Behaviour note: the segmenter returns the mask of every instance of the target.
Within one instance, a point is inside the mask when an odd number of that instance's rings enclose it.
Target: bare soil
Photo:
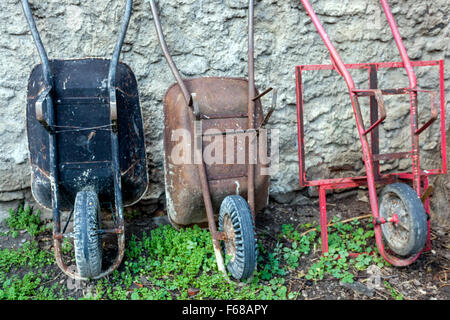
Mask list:
[[[386,267],[382,268],[381,285],[379,289],[372,290],[372,294],[368,296],[365,284],[371,276],[365,271],[360,271],[355,278],[357,285],[341,285],[338,279],[330,277],[317,281],[306,280],[305,278],[298,279],[297,274],[301,272],[306,273],[311,265],[321,258],[321,248],[307,255],[300,256],[300,267],[286,277],[292,291],[301,291],[300,299],[316,300],[321,299],[331,300],[342,299],[375,299],[380,300],[393,299],[392,294],[382,285],[385,280],[406,299],[419,300],[448,300],[450,296],[450,275],[449,228],[431,223],[431,238],[432,250],[424,253],[414,263],[407,267]],[[319,200],[309,198],[309,203],[300,205],[285,205],[271,202],[264,212],[258,216],[256,226],[259,233],[265,232],[273,236],[265,237],[264,245],[267,249],[272,248],[276,245],[277,239],[276,235],[280,233],[282,224],[291,224],[297,226],[319,220]],[[336,214],[341,220],[371,213],[369,202],[356,200],[354,194],[342,199],[342,195],[332,195],[327,197],[327,213],[329,222]],[[368,223],[370,219],[362,220]],[[373,238],[373,247],[376,242]]]

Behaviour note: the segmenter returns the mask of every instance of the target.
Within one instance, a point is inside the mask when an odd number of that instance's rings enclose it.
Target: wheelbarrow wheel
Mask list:
[[[251,276],[256,268],[257,255],[255,235],[252,215],[249,207],[246,201],[239,195],[226,196],[220,207],[219,220],[219,230],[225,233],[227,239],[222,242],[222,247],[225,254],[231,258],[227,265],[227,269],[235,279],[242,280]]]
[[[409,185],[402,183],[395,183],[387,186],[383,189],[380,198],[380,216],[388,221],[381,226],[382,230],[383,236],[389,247],[392,251],[400,256],[410,256],[419,253],[425,245],[428,231],[427,220],[427,216],[422,202],[415,191]]]
[[[98,231],[101,225],[100,220],[100,208],[98,198],[96,193],[92,191],[82,191],[77,193],[75,201],[74,212],[74,240],[75,258],[78,272],[81,277],[91,278],[100,274],[102,265],[102,246],[101,237]]]

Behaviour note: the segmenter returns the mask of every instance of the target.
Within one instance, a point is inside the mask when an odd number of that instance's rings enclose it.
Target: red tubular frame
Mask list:
[[[326,190],[356,187],[366,185],[368,189],[378,250],[385,260],[396,266],[406,266],[415,261],[421,253],[407,258],[400,258],[385,250],[382,237],[377,194],[376,189],[376,183],[386,184],[402,179],[411,180],[414,189],[420,198],[422,187],[427,189],[429,182],[427,178],[431,175],[447,173],[446,158],[445,113],[445,101],[443,65],[443,61],[425,61],[411,62],[408,55],[388,4],[386,0],[380,0],[402,60],[402,62],[372,63],[362,64],[344,64],[312,8],[308,0],[300,0],[305,8],[324,43],[330,53],[332,65],[313,65],[296,67],[297,90],[297,115],[299,148],[300,186],[317,186],[319,190],[320,214],[322,245],[322,252],[328,252],[326,201]],[[347,85],[351,101],[362,148],[366,172],[366,176],[307,181],[305,171],[304,133],[303,128],[303,95],[302,70],[331,70],[335,69],[344,79]],[[440,99],[442,169],[420,170],[419,145],[419,134],[431,125],[437,118],[437,111],[432,107],[432,117],[422,127],[418,129],[418,93],[425,90],[417,90],[417,80],[413,67],[421,66],[439,66],[440,86]],[[382,95],[410,94],[411,132],[411,151],[393,154],[378,155],[378,126],[386,117]],[[405,68],[409,81],[409,88],[379,90],[377,86],[378,79],[376,73],[379,68]],[[404,172],[381,175],[379,169],[379,160],[386,159],[405,158],[412,157],[412,173]],[[362,90],[356,88],[348,69],[361,69],[366,67],[369,71],[370,89]],[[371,126],[366,131],[358,100],[358,96],[371,96]],[[429,198],[423,203],[429,216]],[[428,232],[428,239],[424,250],[429,250],[431,245]],[[370,148],[367,137],[370,132],[372,145]],[[381,118],[377,117],[380,110]],[[430,224],[428,220],[428,231]]]

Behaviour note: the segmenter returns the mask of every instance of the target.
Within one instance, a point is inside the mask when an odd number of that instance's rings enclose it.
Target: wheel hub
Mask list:
[[[409,234],[408,221],[408,213],[406,208],[402,201],[394,194],[390,192],[383,201],[380,212],[386,220],[386,224],[383,224],[383,228],[387,229],[389,236],[389,242],[393,245],[397,247],[401,247],[407,243]]]

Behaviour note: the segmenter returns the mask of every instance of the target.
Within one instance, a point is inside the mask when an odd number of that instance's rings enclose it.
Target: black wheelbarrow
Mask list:
[[[167,89],[164,99],[164,139],[165,161],[164,165],[167,211],[169,220],[175,228],[186,227],[196,224],[202,226],[207,224],[211,233],[214,250],[219,271],[226,274],[222,250],[231,258],[226,267],[233,277],[240,280],[250,277],[256,268],[257,251],[254,227],[255,213],[264,208],[268,201],[269,176],[262,173],[267,167],[256,154],[259,138],[257,140],[259,130],[269,117],[264,118],[260,98],[272,88],[260,94],[256,91],[254,80],[254,66],[253,23],[254,1],[249,1],[248,79],[224,77],[206,77],[183,80],[169,53],[162,30],[155,2],[150,0],[154,22],[163,53],[177,82]],[[222,139],[223,134],[231,132],[232,143],[225,148],[230,148],[232,161],[205,163],[205,152],[213,143],[213,137]],[[179,140],[173,137],[178,134],[186,133],[182,141],[182,159],[178,159]],[[271,110],[275,107],[275,93]],[[245,161],[236,160],[241,155]],[[238,139],[246,142],[239,144]],[[218,219],[219,228],[215,225]],[[218,150],[224,147],[220,145]]]
[[[111,59],[92,58],[56,60],[49,60],[40,38],[27,0],[22,0],[22,6],[42,62],[32,70],[28,83],[27,106],[27,131],[30,161],[32,170],[31,188],[33,196],[39,204],[52,210],[54,223],[53,232],[55,257],[58,265],[64,273],[71,277],[82,280],[99,278],[109,274],[118,267],[123,257],[125,246],[123,207],[131,205],[138,201],[146,191],[148,183],[143,125],[136,80],[132,70],[125,64],[118,61],[131,14],[132,0],[127,0],[120,35]],[[102,267],[102,237],[106,234],[117,235],[118,247],[116,258],[106,270]],[[62,260],[61,245],[64,238],[73,238],[77,271],[72,270]],[[102,209],[111,210],[113,228],[102,229]],[[65,225],[61,225],[61,211],[70,212]],[[73,232],[66,232],[71,219],[73,223]]]

